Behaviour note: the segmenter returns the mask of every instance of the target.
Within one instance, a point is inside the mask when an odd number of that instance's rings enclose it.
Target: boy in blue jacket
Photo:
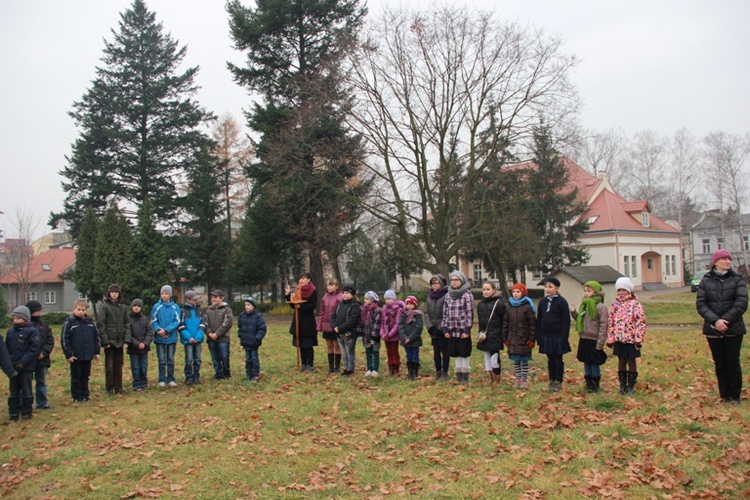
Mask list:
[[[185,301],[182,309],[181,320],[178,330],[181,342],[185,348],[185,383],[188,385],[200,383],[201,349],[205,333],[205,325],[203,319],[203,310],[198,306],[199,298],[196,292],[190,290],[186,292],[184,297]]]
[[[70,364],[71,382],[71,395],[74,402],[89,402],[89,381],[91,370],[91,359],[98,360],[101,348],[100,334],[92,319],[87,315],[88,303],[85,299],[79,299],[74,302],[73,313],[64,323],[61,334],[61,344],[65,357]]]
[[[17,373],[15,377],[10,378],[8,403],[10,420],[15,421],[19,419],[19,415],[25,419],[31,419],[33,403],[32,380],[35,371],[37,358],[41,350],[41,341],[40,334],[30,321],[30,310],[25,306],[20,306],[12,311],[13,326],[8,330],[5,342],[13,366]]]
[[[160,299],[153,307],[151,313],[151,321],[154,333],[154,343],[156,347],[159,370],[158,381],[160,387],[177,387],[174,377],[174,358],[177,340],[177,331],[181,318],[180,307],[171,300],[173,288],[169,285],[164,285],[160,291]]]
[[[257,382],[259,381],[260,366],[258,352],[267,331],[266,324],[263,315],[256,310],[257,304],[254,298],[251,297],[245,300],[245,311],[240,314],[238,318],[238,335],[242,346],[245,350],[246,381]]]

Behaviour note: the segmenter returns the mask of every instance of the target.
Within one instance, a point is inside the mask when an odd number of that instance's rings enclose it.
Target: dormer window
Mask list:
[[[594,224],[599,217],[598,215],[593,215],[595,216],[590,216],[587,220],[587,224],[590,225]]]
[[[650,222],[649,213],[644,211],[643,213],[642,211],[642,226],[644,227],[648,227],[650,226]]]
[[[51,270],[51,266],[48,264],[42,264],[42,267],[43,271],[49,271]]]

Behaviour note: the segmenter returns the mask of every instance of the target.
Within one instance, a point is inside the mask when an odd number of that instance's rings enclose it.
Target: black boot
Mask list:
[[[589,393],[593,392],[592,388],[591,377],[592,376],[586,375],[584,376],[585,382],[585,384],[586,392]]]
[[[625,394],[634,394],[634,389],[638,375],[638,372],[631,372],[626,372],[627,378],[627,382],[625,390]]]
[[[20,398],[14,397],[8,397],[8,405],[10,420],[18,420],[21,412],[21,407]]]
[[[334,354],[332,353],[328,353],[328,359],[329,369],[329,373],[334,373],[334,365],[335,367]]]
[[[591,377],[593,391],[590,392],[595,393],[599,393],[600,389],[600,384],[601,376],[597,377]]]
[[[418,379],[418,376],[420,364],[416,362],[413,363],[414,373],[414,378],[415,380]]]
[[[624,395],[626,393],[627,383],[627,376],[628,372],[626,371],[618,371],[618,378],[620,386],[619,393],[620,395]]]
[[[340,367],[342,355],[340,354],[334,354],[334,363],[333,367],[334,373],[339,373],[340,371]]]

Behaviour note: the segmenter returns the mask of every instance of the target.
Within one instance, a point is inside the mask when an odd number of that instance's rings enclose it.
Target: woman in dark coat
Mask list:
[[[300,275],[297,288],[292,296],[291,288],[288,284],[285,289],[287,302],[290,302],[290,307],[297,310],[290,326],[289,332],[292,336],[292,344],[296,347],[297,326],[296,322],[299,317],[299,336],[301,364],[300,372],[313,371],[314,355],[314,347],[318,345],[315,310],[317,306],[318,298],[316,289],[312,282],[311,273],[305,272]]]
[[[482,341],[477,343],[477,349],[484,352],[484,365],[490,381],[494,382],[501,374],[501,364],[498,351],[503,350],[502,331],[505,307],[498,294],[494,283],[488,281],[482,284],[483,299],[477,305],[478,327],[480,332],[485,332],[486,338]]]
[[[739,404],[742,387],[742,374],[740,362],[740,353],[743,337],[746,331],[743,316],[748,306],[748,296],[746,284],[742,276],[732,269],[732,255],[725,249],[719,249],[712,256],[712,268],[702,279],[697,291],[696,305],[698,313],[704,318],[703,333],[706,337],[713,356],[721,401],[727,403]]]

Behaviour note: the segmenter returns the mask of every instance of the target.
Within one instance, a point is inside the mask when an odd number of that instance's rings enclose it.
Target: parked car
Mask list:
[[[703,277],[708,271],[704,270],[695,273],[690,283],[691,288],[691,292],[697,292],[698,287]]]

